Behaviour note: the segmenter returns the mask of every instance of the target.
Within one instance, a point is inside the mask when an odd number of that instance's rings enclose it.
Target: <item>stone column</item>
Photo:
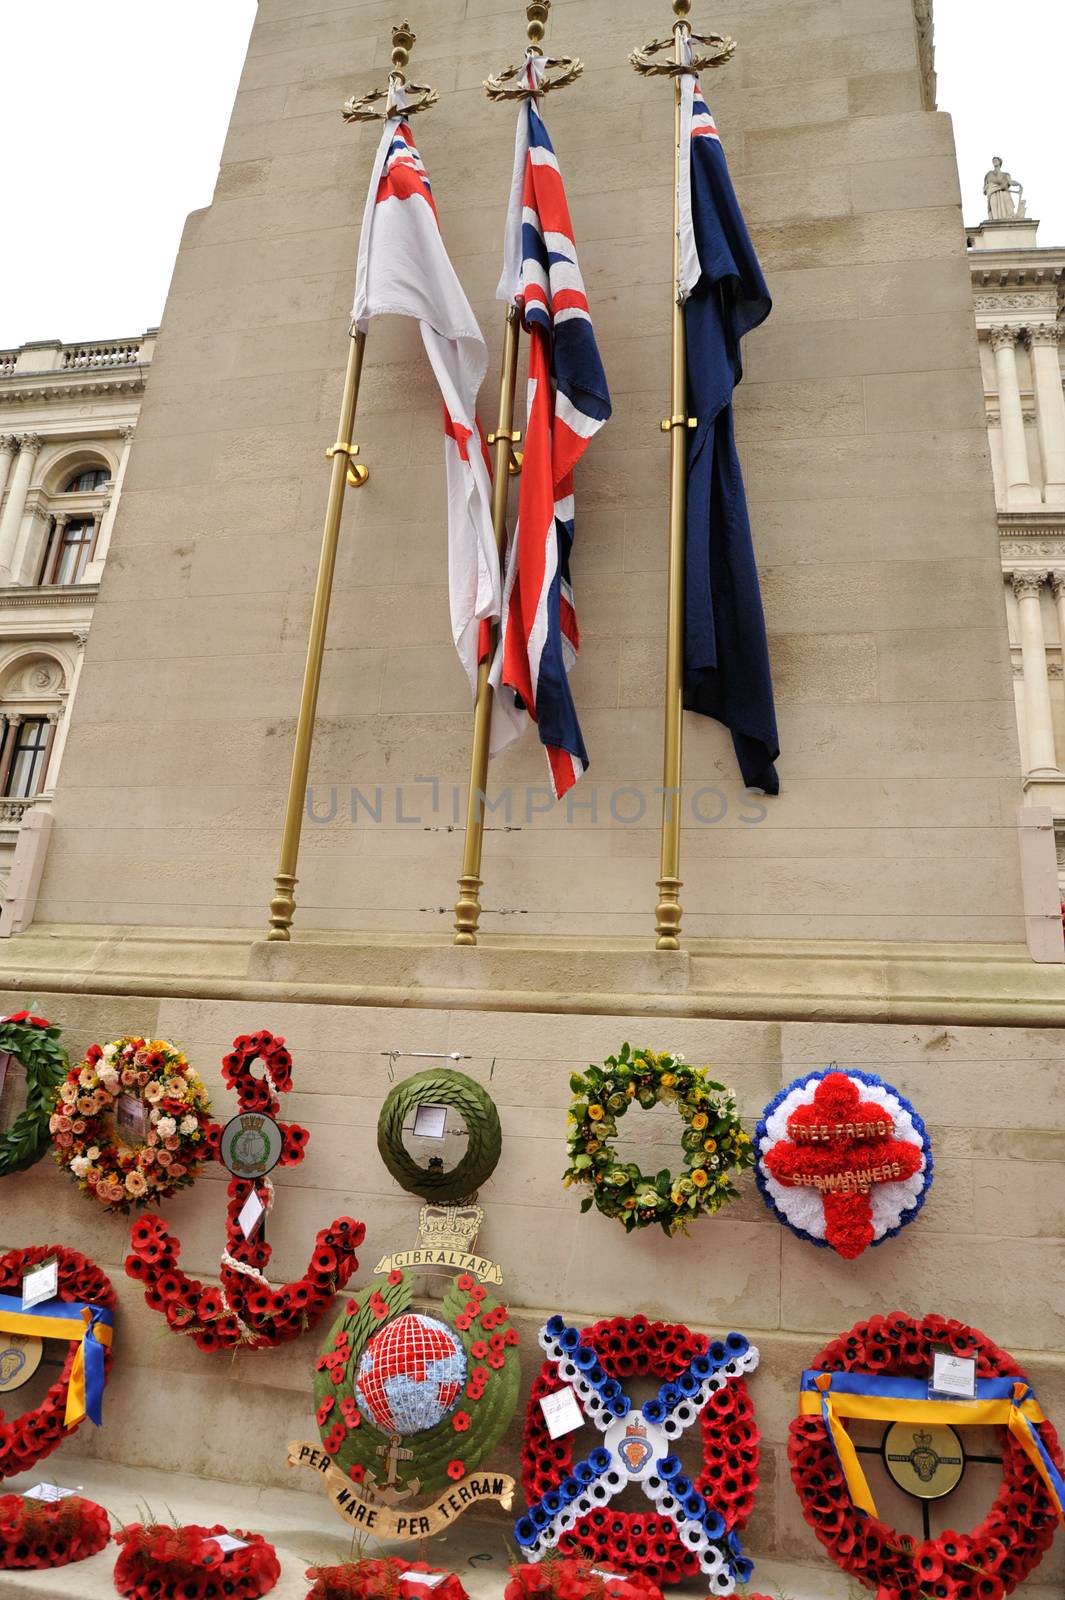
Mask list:
[[[41,579],[42,584],[51,585],[55,583],[63,544],[63,540],[66,526],[70,519],[70,513],[63,512],[55,516],[55,527],[52,545],[48,555],[47,565]]]
[[[48,731],[34,796],[39,796],[48,786],[49,769],[55,745],[57,729],[60,717],[60,712],[56,711],[47,713]]]
[[[1052,776],[1058,773],[1054,740],[1049,682],[1041,607],[1041,592],[1047,574],[1024,571],[1012,573],[1012,583],[1018,603],[1028,761],[1027,776]]]
[[[16,544],[33,470],[42,442],[38,435],[30,433],[19,438],[20,449],[12,477],[7,503],[0,521],[0,582],[11,583]]]
[[[12,760],[14,745],[16,741],[16,730],[19,719],[16,713],[0,713],[0,796],[3,795]]]
[[[10,434],[0,434],[0,498],[1,500],[8,481],[12,460],[17,449],[17,442],[15,436]]]
[[[84,574],[84,582],[99,582],[110,545],[111,535],[126,472],[132,442],[135,432],[135,425],[129,425],[122,430],[123,447],[103,522],[98,531],[91,557]]]
[[[77,645],[77,654],[68,686],[62,698],[63,702],[61,715],[51,752],[47,777],[47,789],[54,790],[60,769],[67,740],[73,707],[84,662],[85,647],[89,634],[89,628],[78,628],[73,635]]]
[[[990,330],[989,339],[995,358],[1004,459],[1007,505],[1031,504],[1040,502],[1039,492],[1031,485],[1016,360],[1017,329],[1000,327]]]
[[[1049,580],[1056,607],[1057,615],[1059,641],[1063,663],[1065,667],[1065,570],[1054,570],[1049,575]]]
[[[93,559],[101,539],[102,527],[109,514],[110,508],[113,503],[112,499],[108,498],[103,509],[92,513],[93,527],[89,558],[86,564],[86,572]],[[87,581],[84,572],[81,581]]]
[[[1027,334],[1033,371],[1037,420],[1044,472],[1044,496],[1047,501],[1065,501],[1065,403],[1058,349],[1063,333],[1063,327],[1054,323],[1031,327]]]
[[[0,757],[0,797],[5,794],[13,760],[14,752],[18,736],[18,730],[22,719],[20,714],[6,714],[5,719],[7,726],[6,736],[4,741],[2,757]]]

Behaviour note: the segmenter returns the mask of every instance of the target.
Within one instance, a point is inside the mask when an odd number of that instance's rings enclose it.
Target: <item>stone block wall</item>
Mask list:
[[[1019,941],[1015,742],[991,487],[950,119],[924,109],[911,0],[753,0],[695,19],[738,36],[737,60],[705,83],[776,303],[770,322],[749,339],[737,421],[768,619],[782,737],[782,795],[760,811],[743,800],[727,734],[701,719],[688,718],[684,905],[689,935]],[[186,225],[90,643],[56,807],[56,831],[37,914],[46,921],[264,926],[275,866],[342,369],[358,227],[377,128],[343,126],[340,102],[386,76],[392,0],[261,0],[212,204]],[[545,764],[533,734],[491,774],[512,805],[488,818],[485,931],[649,934],[657,877],[668,453],[657,427],[668,397],[672,98],[665,82],[637,80],[625,55],[669,26],[666,0],[555,0],[548,46],[585,57],[585,78],[545,104],[563,168],[616,414],[581,465],[574,577],[585,648],[573,682],[593,765],[570,810],[542,811]],[[440,411],[414,326],[386,319],[370,334],[357,433],[372,482],[348,501],[336,582],[312,775],[318,821],[306,823],[298,926],[423,931],[449,927],[460,853],[452,789],[466,785],[471,721],[465,680],[450,644]],[[521,52],[524,8],[514,0],[412,0],[413,75],[438,87],[440,106],[415,124],[451,251],[498,363],[502,315],[494,297],[513,146],[513,110],[488,104],[480,82]],[[350,820],[353,785],[382,811]]]

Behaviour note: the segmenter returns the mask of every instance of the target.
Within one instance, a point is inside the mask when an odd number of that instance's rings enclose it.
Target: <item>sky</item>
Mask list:
[[[137,334],[159,322],[185,216],[210,201],[256,0],[37,0],[21,6],[10,0],[3,7],[3,93],[0,97],[0,147],[5,153],[3,189],[3,251],[0,261],[0,350],[51,337],[66,342]],[[1025,188],[1030,215],[1040,219],[1042,244],[1065,244],[1065,175],[1059,110],[1065,7],[1061,0],[1021,0],[1004,10],[1000,0],[935,0],[939,103],[954,119],[968,225],[984,216],[983,177],[996,153]],[[699,1],[712,25],[713,0]]]
[[[1023,184],[1030,217],[1040,220],[1039,243],[1045,246],[1065,244],[1065,148],[1060,115],[1065,18],[1064,0],[1018,0],[1004,7],[1000,0],[934,0],[939,108],[953,116],[966,224],[973,225],[987,214],[982,182],[994,155],[1000,155],[1008,172]]]

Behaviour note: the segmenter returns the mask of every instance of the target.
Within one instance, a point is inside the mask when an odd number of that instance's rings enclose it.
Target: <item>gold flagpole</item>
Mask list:
[[[681,829],[685,577],[685,540],[687,501],[687,437],[698,421],[688,415],[686,334],[682,296],[679,198],[683,77],[707,67],[724,65],[735,52],[735,42],[717,35],[694,35],[687,20],[692,0],[674,0],[673,62],[654,59],[671,45],[669,40],[655,41],[629,57],[636,70],[645,75],[668,75],[674,78],[675,106],[674,174],[674,269],[672,327],[671,415],[660,424],[663,432],[670,434],[671,456],[669,523],[665,711],[660,872],[656,913],[656,949],[679,950],[682,915],[680,865]],[[692,40],[715,47],[713,57],[694,56],[685,64],[685,45]]]
[[[352,438],[359,394],[366,335],[353,329],[350,339],[336,440],[325,453],[332,466],[292,763],[279,862],[270,909],[269,941],[288,941],[295,910],[296,873],[331,595],[346,487],[362,488],[370,476],[366,467],[353,461],[360,451]],[[405,110],[407,117],[434,104],[437,95],[426,87],[409,84],[404,73],[416,38],[406,21],[393,30],[392,68],[387,89],[349,100],[343,108],[344,121],[387,120],[389,91],[395,86],[405,86],[416,97]],[[376,110],[376,102],[386,101],[385,111]]]
[[[455,906],[455,946],[476,946],[481,910],[479,892],[482,886],[483,818],[489,759],[493,693],[488,676],[497,641],[498,629],[494,623],[490,630],[490,645],[487,659],[479,664],[475,705],[467,813],[458,901]],[[502,565],[506,541],[506,520],[509,477],[521,473],[521,455],[514,450],[522,435],[513,426],[520,326],[517,308],[511,304],[506,311],[497,426],[488,436],[488,443],[494,447],[493,524],[498,555]],[[485,82],[486,93],[495,101],[530,99],[531,91],[519,83],[525,64],[511,67]],[[529,49],[539,56],[552,0],[529,0],[526,8]],[[563,69],[556,78],[543,77],[539,94],[575,81],[583,71],[583,64],[574,57],[547,60],[546,67]]]

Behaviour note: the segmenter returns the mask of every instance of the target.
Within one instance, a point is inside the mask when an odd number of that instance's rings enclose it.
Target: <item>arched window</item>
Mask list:
[[[86,567],[91,560],[97,532],[97,521],[92,517],[60,517],[52,521],[38,571],[37,584],[43,586],[73,585],[83,581]]]
[[[46,716],[29,716],[21,719],[14,731],[14,748],[3,793],[9,798],[30,798],[38,793],[43,782],[45,761],[49,746],[49,724]]]
[[[100,489],[111,481],[110,470],[106,467],[87,467],[78,470],[65,485],[64,493],[80,493],[93,492]]]

